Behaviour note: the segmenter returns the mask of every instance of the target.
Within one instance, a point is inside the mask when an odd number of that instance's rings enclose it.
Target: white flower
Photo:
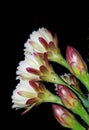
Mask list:
[[[24,46],[25,46],[25,49],[23,49],[27,52],[32,52],[36,51],[37,52],[44,53],[48,51],[49,45],[50,42],[54,42],[54,39],[51,33],[45,28],[40,28],[36,31],[33,31],[31,35],[30,33],[30,39],[28,39]]]
[[[66,61],[62,55],[59,47],[58,46],[58,39],[56,33],[53,37],[52,33],[47,29],[45,28],[40,28],[36,31],[33,31],[31,35],[30,33],[30,37],[24,45],[25,46],[24,53],[24,54],[28,53],[32,53],[31,54],[35,52],[36,53],[38,53],[42,55],[45,53],[47,54],[47,57],[49,61],[56,62],[62,65],[67,68],[69,68],[67,63],[66,62]]]
[[[23,108],[27,109],[21,114],[24,114],[29,111],[29,110],[35,106],[36,106],[44,102],[54,102],[56,99],[56,101],[58,100],[59,102],[59,98],[54,95],[47,89],[46,88],[43,84],[44,83],[38,82],[37,82],[25,80],[21,78],[20,81],[21,82],[17,84],[16,88],[13,92],[11,99],[12,99],[12,104],[13,102],[12,108],[18,109]]]
[[[37,53],[29,54],[31,53],[25,53],[25,60],[20,62],[18,67],[17,68],[17,72],[16,70],[17,78],[15,79],[20,79],[21,77],[28,80],[40,81],[42,80],[49,81],[49,82],[53,80],[54,80],[53,74],[54,76],[55,74],[55,73],[52,67],[49,63],[47,58],[47,54],[45,52],[44,55],[41,55]]]
[[[21,114],[24,114],[28,111],[33,107],[37,105],[38,105],[44,101],[42,100],[43,96],[42,97],[42,99],[40,95],[42,95],[43,92],[43,95],[45,95],[44,92],[45,94],[45,89],[46,89],[43,84],[40,84],[36,82],[32,81],[31,81],[20,79],[20,83],[17,84],[16,88],[13,92],[13,94],[11,98],[12,100],[12,104],[13,102],[12,108],[18,109],[23,108],[27,109]]]
[[[37,80],[40,80],[39,75],[40,71],[39,73],[39,69],[42,64],[41,60],[39,56],[34,54],[33,55],[29,54],[26,54],[25,56],[25,60],[20,62],[18,67],[17,68],[16,74],[18,75],[17,79],[21,77],[25,78],[29,80],[35,80],[33,79]]]
[[[19,76],[18,75],[16,79],[19,79],[20,77],[30,80],[30,79],[34,79],[37,80],[35,79],[39,80],[39,75],[34,74],[30,73],[25,69],[29,67],[29,65],[24,61],[22,61],[18,64],[20,65],[16,68],[18,69],[16,72],[17,76],[18,74]]]
[[[28,106],[28,104],[26,104],[29,99],[36,98],[37,97],[37,93],[27,80],[24,80],[20,79],[20,84],[19,82],[17,86],[16,87],[16,88],[13,92],[12,99],[12,103],[14,103],[12,107],[13,108],[17,108],[15,109],[19,108],[23,108]]]

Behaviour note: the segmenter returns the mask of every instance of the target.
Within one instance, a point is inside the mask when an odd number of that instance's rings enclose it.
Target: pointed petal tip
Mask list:
[[[69,45],[68,45],[66,50],[69,51],[77,50],[73,47],[74,46]]]
[[[67,50],[70,50],[72,47],[73,46],[67,45]]]
[[[52,104],[52,109],[54,109],[58,106],[56,104]]]

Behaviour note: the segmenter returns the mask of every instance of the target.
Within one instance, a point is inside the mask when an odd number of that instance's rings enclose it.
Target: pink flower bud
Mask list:
[[[66,52],[66,59],[70,67],[70,69],[71,73],[72,73],[77,76],[77,75],[81,75],[82,72],[85,71],[87,72],[87,67],[85,62],[79,53],[76,49],[70,46],[68,46]]]
[[[76,106],[78,103],[78,98],[76,96],[70,89],[63,85],[58,84],[57,87],[57,91],[62,100],[63,103],[67,108],[72,109],[76,108]]]
[[[52,105],[52,109],[55,117],[58,122],[63,126],[69,128],[73,128],[75,120],[74,116],[66,109],[61,106],[53,104]]]

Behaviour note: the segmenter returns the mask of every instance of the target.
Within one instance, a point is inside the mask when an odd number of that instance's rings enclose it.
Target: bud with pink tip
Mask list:
[[[52,107],[53,113],[57,121],[64,127],[70,128],[70,129],[75,130],[82,129],[80,130],[85,130],[85,128],[77,121],[73,115],[74,114],[72,114],[66,109],[61,106],[53,104],[52,103]]]

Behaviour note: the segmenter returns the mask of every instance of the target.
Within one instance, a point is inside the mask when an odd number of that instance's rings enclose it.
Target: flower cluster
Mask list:
[[[24,45],[24,60],[20,62],[17,68],[16,75],[17,75],[16,79],[20,81],[19,82],[16,87],[11,97],[13,103],[12,108],[18,109],[23,108],[21,109],[26,109],[21,113],[24,114],[34,107],[37,106],[42,103],[46,103],[48,102],[52,104],[52,108],[54,116],[59,123],[64,127],[65,127],[69,128],[73,130],[77,130],[81,129],[82,130],[86,130],[84,126],[80,123],[78,119],[75,118],[75,115],[78,115],[85,123],[86,127],[89,127],[89,112],[88,114],[89,106],[89,97],[85,95],[85,93],[81,91],[80,85],[80,81],[85,88],[86,86],[87,91],[89,91],[89,77],[87,64],[85,62],[82,57],[77,50],[73,47],[68,45],[66,51],[66,60],[62,55],[62,54],[58,45],[58,41],[57,34],[53,36],[51,32],[48,29],[44,28],[40,28],[36,31],[33,31],[29,38]],[[60,65],[68,69],[69,73],[67,74],[60,75],[58,74],[54,71],[52,62],[55,62]],[[50,82],[54,84],[54,89],[55,87],[56,94],[51,93],[45,84],[42,83],[44,82],[50,83],[48,82]]]

